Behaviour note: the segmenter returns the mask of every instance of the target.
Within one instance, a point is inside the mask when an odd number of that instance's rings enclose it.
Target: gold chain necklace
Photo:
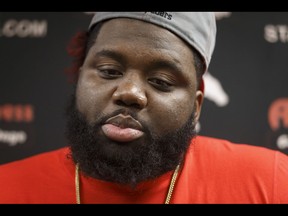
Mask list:
[[[173,175],[171,179],[167,195],[165,200],[165,204],[169,204],[172,196],[175,184],[175,182],[176,182],[180,167],[180,165],[179,163],[174,171]],[[76,198],[76,203],[79,204],[81,203],[80,197],[80,193],[79,172],[79,164],[77,163],[75,167],[75,180]]]

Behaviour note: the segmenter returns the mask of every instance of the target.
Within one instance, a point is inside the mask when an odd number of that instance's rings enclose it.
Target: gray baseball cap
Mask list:
[[[216,40],[216,22],[214,12],[96,12],[89,26],[89,31],[97,23],[106,20],[114,18],[129,18],[136,19],[152,23],[167,29],[173,32],[192,46],[201,54],[205,62],[206,70],[208,69],[214,49]]]

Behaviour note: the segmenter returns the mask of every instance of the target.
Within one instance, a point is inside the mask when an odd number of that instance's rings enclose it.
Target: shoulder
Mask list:
[[[1,176],[0,183],[7,180],[11,178],[16,178],[20,179],[25,176],[30,175],[33,173],[33,176],[38,175],[36,174],[41,175],[41,170],[46,170],[51,168],[60,167],[58,166],[54,166],[62,163],[59,161],[62,161],[69,157],[69,150],[66,146],[65,148],[61,148],[59,149],[41,153],[19,160],[5,164],[1,165],[0,168],[0,173],[5,173],[5,175]]]
[[[69,154],[69,149],[66,147],[63,148],[57,149],[49,151],[36,154],[23,159],[7,163],[0,166],[0,169],[4,169],[9,167],[13,167],[26,166],[31,164],[32,162],[34,165],[38,165],[33,163],[37,161],[39,161],[40,162],[50,160],[54,160],[62,156],[64,155],[62,154]]]
[[[275,164],[282,163],[288,163],[288,156],[283,153],[279,151],[274,150],[261,146],[256,146],[248,144],[238,143],[232,142],[228,140],[222,139],[203,136],[199,136],[192,141],[193,151],[197,153],[207,155],[206,159],[207,158],[213,158],[216,160],[225,161],[231,163],[248,163],[251,167],[254,165],[258,167],[267,167],[274,168]]]
[[[253,156],[258,155],[268,156],[268,155],[272,156],[276,153],[281,152],[274,150],[270,149],[263,146],[258,146],[250,144],[242,143],[231,142],[231,141],[224,139],[210,137],[204,136],[197,136],[194,141],[195,147],[204,150],[222,153],[228,153],[232,155],[235,154],[248,154],[248,157],[251,153]]]
[[[249,198],[253,197],[257,200],[259,197],[260,202],[287,203],[288,199],[288,186],[287,182],[288,176],[288,156],[285,154],[275,150],[260,146],[255,146],[248,144],[238,143],[234,143],[227,140],[201,136],[198,136],[192,141],[186,163],[191,176],[195,175],[196,172],[199,179],[207,184],[215,186],[223,193],[227,192],[228,195],[232,192],[226,188],[235,188],[232,190],[238,190],[239,197]]]
[[[69,157],[70,152],[68,148],[62,148],[60,149],[42,153],[20,160],[5,164],[0,166],[0,186],[1,190],[0,197],[0,203],[32,203],[36,202],[43,203],[56,199],[55,196],[62,196],[58,193],[60,187],[63,191],[65,187],[71,187],[73,176],[73,165],[72,161]]]

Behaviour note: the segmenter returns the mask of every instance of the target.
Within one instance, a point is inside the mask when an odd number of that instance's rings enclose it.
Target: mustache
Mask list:
[[[142,123],[138,118],[137,114],[136,113],[123,108],[121,109],[116,110],[111,113],[106,115],[103,112],[102,114],[101,121],[100,119],[100,124],[104,124],[109,118],[116,116],[120,114],[126,115],[130,115],[133,118],[141,123]]]
[[[147,123],[140,119],[139,118],[137,113],[128,109],[124,108],[120,108],[122,109],[118,109],[109,114],[106,114],[102,113],[100,120],[98,122],[99,125],[101,125],[105,124],[106,121],[112,117],[116,116],[120,114],[124,115],[128,115],[132,117],[132,118],[136,120],[141,124],[143,128],[143,132],[150,132],[148,128],[149,128]]]

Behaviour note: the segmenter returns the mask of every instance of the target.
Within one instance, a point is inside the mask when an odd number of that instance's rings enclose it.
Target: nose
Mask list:
[[[133,107],[139,109],[140,109],[144,108],[147,104],[147,99],[145,91],[143,85],[136,79],[131,79],[127,80],[123,79],[114,92],[112,97],[114,102],[118,105],[128,107]]]

